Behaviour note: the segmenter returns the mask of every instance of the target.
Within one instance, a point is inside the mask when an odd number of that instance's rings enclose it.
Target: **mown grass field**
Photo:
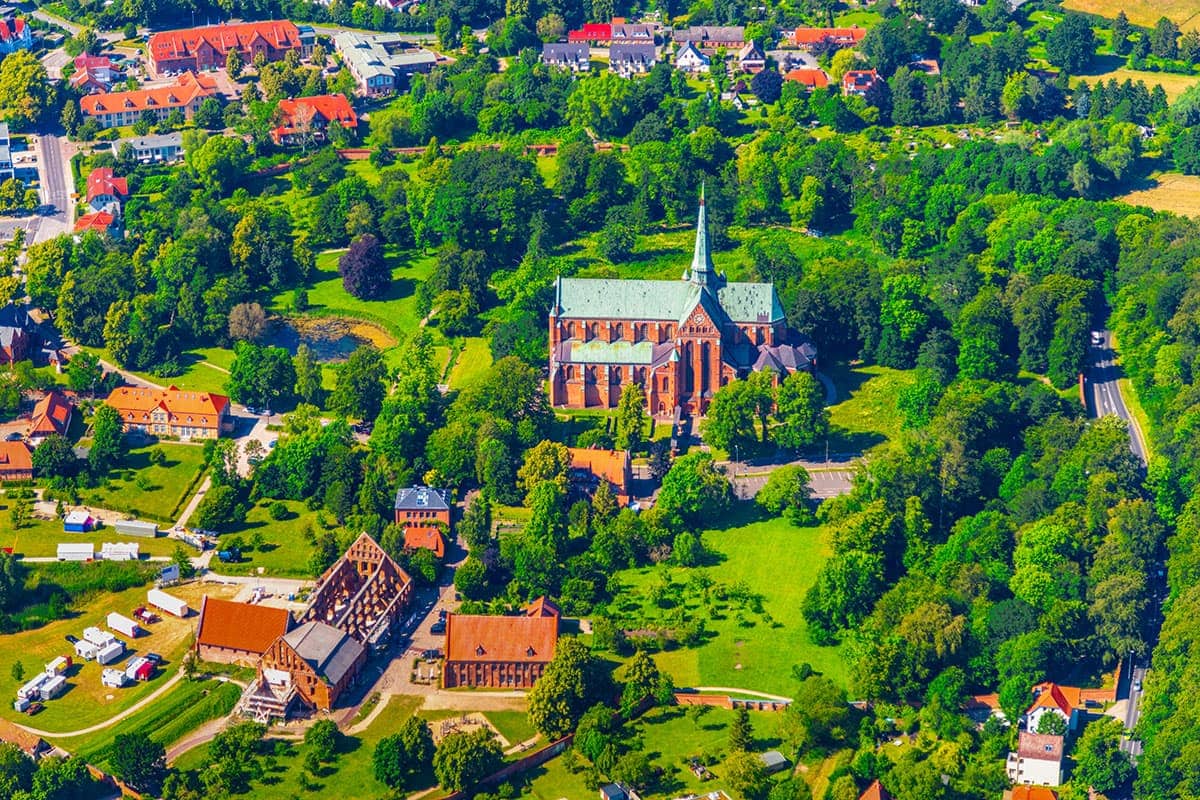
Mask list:
[[[308,510],[301,501],[280,501],[288,508],[288,516],[280,521],[272,520],[268,507],[276,501],[264,500],[255,504],[248,513],[245,524],[222,536],[223,545],[233,536],[239,536],[246,545],[256,533],[260,533],[266,543],[264,549],[252,551],[243,547],[243,561],[236,564],[222,564],[221,573],[237,575],[260,574],[276,577],[313,578],[307,567],[312,548],[305,534],[305,529],[320,530],[316,512]]]
[[[85,728],[108,719],[154,691],[175,673],[194,633],[197,617],[194,613],[186,620],[162,614],[162,621],[147,627],[148,634],[133,641],[121,636],[129,648],[125,657],[154,651],[165,657],[165,662],[152,680],[118,689],[103,687],[100,682],[102,666],[94,662],[78,662],[68,674],[68,690],[59,697],[47,702],[44,711],[32,718],[14,710],[8,701],[0,709],[0,716],[47,731],[67,732]],[[113,594],[105,593],[79,607],[72,618],[55,621],[35,630],[0,636],[0,694],[7,698],[15,697],[16,689],[42,669],[43,665],[59,655],[74,655],[73,646],[63,638],[68,634],[80,636],[83,629],[92,625],[105,629],[106,616],[111,610],[128,615],[134,607],[145,604],[147,586],[141,586]],[[230,598],[235,592],[233,587],[194,583],[172,588],[170,593],[187,601],[193,609],[198,610],[203,594]],[[11,674],[12,664],[18,661],[22,663],[26,677],[18,682]],[[71,751],[78,745],[73,736],[58,739],[50,739]]]
[[[661,772],[661,780],[655,790],[641,794],[647,798],[668,798],[708,791],[721,786],[721,761],[728,754],[729,728],[734,718],[733,711],[716,708],[706,708],[689,711],[682,707],[652,709],[632,724],[629,741],[640,740],[641,749]],[[588,771],[581,758],[579,771],[570,771],[560,757],[526,774],[525,784],[518,792],[519,796],[548,800],[586,798],[594,794],[588,787],[586,779]],[[750,717],[755,736],[753,752],[763,752],[779,745],[777,732],[780,714],[767,712],[751,712]],[[689,758],[707,756],[718,760],[711,770],[716,780],[702,783],[688,768]]]
[[[462,341],[462,350],[458,353],[446,382],[454,389],[461,389],[479,379],[493,365],[493,359],[488,340],[480,337],[470,337]]]
[[[1200,9],[1194,0],[1064,0],[1063,7],[1069,9],[1114,19],[1123,9],[1132,24],[1152,28],[1158,19],[1164,16],[1175,22],[1184,31],[1198,27],[1200,23]]]
[[[838,394],[837,402],[829,408],[831,428],[829,452],[861,452],[896,437],[900,431],[901,420],[895,406],[897,394],[915,381],[914,373],[877,366],[852,366],[842,363],[824,365],[822,370],[835,384]]]
[[[1131,205],[1145,206],[1157,211],[1166,211],[1190,217],[1200,216],[1200,176],[1185,175],[1178,173],[1167,172],[1151,176],[1152,186],[1148,188],[1135,190],[1122,195],[1118,199]]]
[[[92,543],[98,552],[103,542],[134,541],[140,545],[140,553],[144,556],[170,556],[179,542],[162,536],[152,539],[125,536],[108,527],[87,533],[66,533],[60,520],[31,519],[19,529],[14,528],[9,512],[10,502],[0,498],[0,547],[12,548],[14,552],[26,557],[56,557],[58,543]]]
[[[134,516],[146,517],[164,523],[173,522],[175,513],[192,489],[203,467],[203,448],[193,444],[177,444],[164,442],[151,446],[134,449],[127,453],[121,467],[110,472],[105,485],[82,492],[82,501],[86,505],[126,512]],[[162,464],[152,464],[150,454],[155,450],[161,450],[167,457]]]
[[[797,686],[791,667],[806,662],[841,685],[847,683],[846,668],[838,648],[816,646],[808,639],[807,626],[800,612],[804,597],[830,552],[827,534],[822,527],[798,528],[782,518],[746,522],[739,526],[703,532],[703,543],[716,555],[710,565],[692,569],[657,566],[623,571],[617,574],[625,589],[613,608],[623,627],[676,624],[680,614],[703,620],[710,635],[699,647],[668,650],[655,654],[655,661],[681,686],[724,686],[790,696]],[[702,575],[728,592],[740,584],[750,596],[761,601],[761,611],[755,610],[754,603],[705,601],[690,581]],[[656,602],[651,597],[656,585],[671,581],[664,599]],[[742,512],[750,515],[752,507],[746,505]]]

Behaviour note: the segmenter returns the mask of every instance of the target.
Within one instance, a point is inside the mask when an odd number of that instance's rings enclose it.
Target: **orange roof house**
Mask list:
[[[859,800],[891,800],[892,796],[884,789],[878,778],[871,783],[871,785],[860,795]]]
[[[254,604],[239,603],[206,596],[202,600],[195,645],[197,656],[206,662],[237,663],[253,667],[274,641],[288,632],[292,626],[292,617],[286,609]]]
[[[556,619],[561,617],[561,611],[558,606],[543,595],[538,597],[526,607],[526,615],[532,617],[551,617]]]
[[[214,79],[206,75],[195,75],[189,72],[180,76],[175,84],[140,90],[92,94],[80,99],[80,109],[84,116],[96,120],[102,128],[134,124],[140,120],[145,112],[149,112],[158,119],[162,119],[175,110],[181,111],[186,119],[191,119],[204,99],[215,94],[217,87]]]
[[[291,143],[304,134],[310,134],[319,139],[325,139],[325,129],[331,124],[340,123],[344,129],[355,130],[358,124],[358,118],[346,97],[342,93],[282,100],[277,107],[282,123],[270,133],[276,144]]]
[[[148,43],[148,52],[155,71],[201,70],[224,66],[229,50],[238,50],[245,64],[252,64],[257,56],[261,55],[268,61],[279,61],[291,50],[304,50],[299,28],[288,20],[279,20],[212,26],[159,32],[151,36]]]
[[[793,42],[798,48],[808,50],[837,49],[854,46],[861,42],[866,34],[866,29],[853,26],[848,28],[797,28],[793,35]]]
[[[788,71],[784,76],[784,80],[799,83],[810,90],[827,87],[830,81],[828,76],[822,69],[798,68]]]
[[[1010,796],[1010,800],[1058,800],[1058,795],[1051,789],[1047,787],[1039,786],[1020,785],[1013,788]]]
[[[43,754],[51,750],[50,746],[40,737],[24,729],[5,719],[0,719],[0,741],[17,746],[24,753],[31,758],[36,759]]]
[[[232,430],[229,399],[225,396],[206,392],[182,391],[172,385],[165,390],[136,387],[119,387],[110,394],[105,402],[119,411],[125,431],[138,430],[151,434],[176,436],[183,439],[200,438],[215,438]]]
[[[545,667],[553,658],[558,636],[558,618],[553,616],[483,616],[450,614],[447,619],[445,668],[442,674],[445,688],[476,686],[499,688],[528,689],[541,677]]]
[[[121,177],[116,177],[112,168],[108,167],[99,167],[92,170],[87,179],[86,186],[86,199],[89,204],[97,198],[110,197],[121,199],[128,197],[129,193],[127,178]]]
[[[74,225],[74,232],[82,234],[91,231],[103,235],[113,235],[115,231],[115,216],[107,211],[101,211],[83,215],[77,219]]]
[[[1026,714],[1026,728],[1031,731],[1036,731],[1041,718],[1045,713],[1055,713],[1063,719],[1071,730],[1075,729],[1079,721],[1080,711],[1083,705],[1080,688],[1063,686],[1050,682],[1033,686],[1034,699]]]
[[[570,465],[573,481],[593,481],[604,480],[609,483],[620,504],[628,503],[630,496],[632,479],[631,456],[627,450],[607,450],[595,448],[568,448],[571,460]],[[593,492],[596,486],[589,486]]]
[[[844,95],[854,95],[863,96],[878,82],[879,78],[876,69],[867,70],[849,70],[842,77],[842,90]]]
[[[73,410],[70,401],[61,393],[56,390],[51,390],[44,395],[35,406],[27,435],[31,443],[37,444],[52,434],[65,435],[70,425]]]
[[[33,469],[30,450],[24,441],[2,441],[0,445],[0,481],[23,480],[33,480]]]
[[[432,527],[405,527],[404,546],[406,550],[426,549],[431,550],[438,559],[444,558],[446,550],[445,541],[439,529]]]

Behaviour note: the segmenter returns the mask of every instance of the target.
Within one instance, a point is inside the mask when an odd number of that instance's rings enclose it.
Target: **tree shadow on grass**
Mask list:
[[[1079,77],[1092,77],[1108,73],[1126,66],[1126,58],[1112,54],[1096,54],[1093,58],[1090,64],[1079,73]]]
[[[841,426],[831,425],[828,439],[829,453],[860,453],[886,441],[887,437],[877,432],[869,431],[851,431]],[[808,455],[816,460],[824,457],[824,447],[814,450],[809,450]]]

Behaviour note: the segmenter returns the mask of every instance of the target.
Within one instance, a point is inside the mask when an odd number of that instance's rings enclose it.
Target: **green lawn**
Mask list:
[[[488,340],[480,337],[470,337],[462,341],[462,349],[458,354],[450,373],[448,383],[452,389],[460,389],[472,383],[485,373],[494,364]]]
[[[313,550],[305,535],[306,527],[318,531],[317,512],[308,510],[303,503],[295,501],[282,501],[288,510],[288,517],[277,522],[269,516],[268,507],[276,501],[262,500],[253,506],[247,515],[246,523],[221,537],[224,544],[234,534],[248,544],[255,533],[261,533],[266,545],[265,552],[243,549],[243,561],[237,564],[222,564],[221,572],[231,574],[258,574],[259,567],[264,571],[260,574],[279,577],[308,578],[314,577],[306,566]],[[326,515],[331,522],[333,517]]]
[[[416,712],[420,697],[393,696],[386,707],[362,734],[343,738],[337,761],[331,765],[326,766],[309,796],[314,797],[336,797],[340,800],[374,800],[388,795],[388,789],[374,778],[372,758],[375,746],[381,738],[397,731],[401,724]],[[283,743],[283,754],[278,756],[276,767],[269,774],[266,780],[254,782],[251,794],[256,800],[291,800],[300,796],[301,774],[305,748],[303,744],[272,740]],[[207,747],[198,747],[182,755],[175,765],[182,769],[202,768],[207,762]]]
[[[134,449],[127,454],[122,467],[111,472],[105,486],[82,492],[82,504],[126,512],[134,516],[173,523],[176,515],[192,492],[203,466],[203,451],[200,445],[165,443]],[[166,453],[166,460],[161,464],[152,464],[149,454],[156,449]]]
[[[417,329],[420,321],[416,306],[416,291],[418,284],[432,274],[436,258],[418,253],[400,252],[388,247],[387,256],[393,268],[391,286],[386,296],[378,300],[361,300],[346,293],[337,270],[337,262],[342,251],[324,251],[317,256],[316,268],[308,289],[309,308],[305,314],[320,317],[339,316],[362,320],[379,326],[399,340]],[[271,311],[285,315],[291,313],[293,290],[289,289],[277,294],[270,306]]]
[[[179,542],[162,536],[154,539],[131,537],[118,534],[111,527],[87,533],[65,533],[61,520],[31,519],[19,529],[14,529],[8,509],[12,503],[0,499],[0,547],[11,547],[15,553],[28,557],[48,557],[57,555],[57,544],[67,542],[76,543],[91,542],[99,551],[101,543],[132,540],[140,544],[140,552],[145,556],[170,556]]]
[[[722,530],[708,530],[702,535],[705,546],[716,554],[711,565],[695,569],[658,566],[620,572],[617,576],[625,588],[611,609],[624,627],[673,626],[703,620],[709,638],[697,647],[666,650],[655,655],[659,667],[670,673],[677,686],[726,686],[789,696],[797,688],[791,667],[806,662],[841,685],[847,684],[846,667],[838,648],[815,646],[809,639],[800,609],[805,595],[830,552],[826,531],[819,527],[798,528],[781,518],[749,522]],[[707,601],[696,581],[703,577],[713,582]],[[658,583],[664,586],[661,599],[652,599]]]
[[[896,406],[896,398],[899,392],[915,383],[914,373],[877,366],[850,366],[839,363],[824,366],[823,371],[833,380],[838,392],[838,402],[830,408],[831,433],[829,446],[831,452],[861,452],[899,435],[901,422]]]
[[[661,772],[660,784],[653,790],[643,793],[645,798],[668,798],[704,792],[720,787],[721,763],[728,754],[729,728],[734,718],[734,712],[717,708],[697,708],[690,710],[680,707],[653,709],[633,723],[628,741],[639,741],[641,749]],[[550,800],[582,798],[593,795],[586,783],[587,768],[580,758],[578,772],[569,771],[560,757],[527,774],[528,784],[518,792],[519,796]],[[777,730],[781,714],[768,712],[751,712],[750,717],[755,736],[753,752],[763,752],[778,746]],[[702,782],[688,770],[688,760],[694,757],[712,765],[711,770],[716,777],[714,781]]]
[[[212,363],[227,370],[233,358],[232,351],[219,348],[198,348],[181,353],[178,360],[184,370],[177,376],[163,376],[152,373],[127,370],[133,375],[160,386],[175,386],[180,389],[201,392],[226,393],[225,385],[228,376],[225,372],[213,368]],[[104,348],[84,347],[83,349],[110,363],[115,363],[112,357]]]
[[[488,711],[483,714],[509,742],[514,745],[532,738],[538,733],[529,722],[527,713],[523,711]]]

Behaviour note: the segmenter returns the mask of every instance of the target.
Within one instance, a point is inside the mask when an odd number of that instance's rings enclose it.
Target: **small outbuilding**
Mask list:
[[[110,612],[107,617],[106,623],[109,628],[131,638],[136,638],[144,632],[135,621],[116,612]]]
[[[43,682],[40,688],[39,695],[41,700],[50,700],[62,694],[66,687],[66,677],[62,675],[57,675]]]
[[[45,665],[45,674],[52,676],[56,676],[64,674],[72,665],[72,659],[68,656],[59,656],[54,659]]]
[[[191,613],[188,604],[184,601],[158,589],[150,589],[147,593],[147,602],[154,607],[180,618],[185,618]]]
[[[83,631],[83,638],[97,647],[104,647],[116,640],[114,635],[95,626],[90,626]]]
[[[614,783],[601,786],[599,792],[601,800],[628,800],[628,795],[622,787]]]
[[[778,751],[773,750],[761,754],[759,757],[767,774],[773,774],[785,770],[790,766],[789,760]]]
[[[95,659],[99,648],[94,643],[84,640],[79,640],[74,646],[76,655],[86,661],[90,661]]]
[[[113,688],[120,688],[126,686],[130,680],[127,676],[125,671],[110,668],[102,670],[101,680],[102,686]]]
[[[125,649],[124,644],[118,640],[115,640],[110,643],[99,648],[96,655],[97,662],[103,665],[109,664],[119,659],[124,655]]]
[[[112,561],[135,561],[140,559],[140,544],[133,542],[107,542],[102,544],[100,554],[101,560]]]
[[[94,529],[96,525],[96,521],[87,513],[83,511],[77,510],[68,513],[65,517],[63,523],[65,532],[80,533],[88,532]]]
[[[59,543],[57,546],[57,559],[60,561],[67,561],[86,562],[91,561],[95,558],[94,546],[90,543]]]
[[[114,529],[118,534],[148,538],[154,538],[158,536],[159,532],[158,527],[156,523],[138,520],[124,520],[114,523]]]

